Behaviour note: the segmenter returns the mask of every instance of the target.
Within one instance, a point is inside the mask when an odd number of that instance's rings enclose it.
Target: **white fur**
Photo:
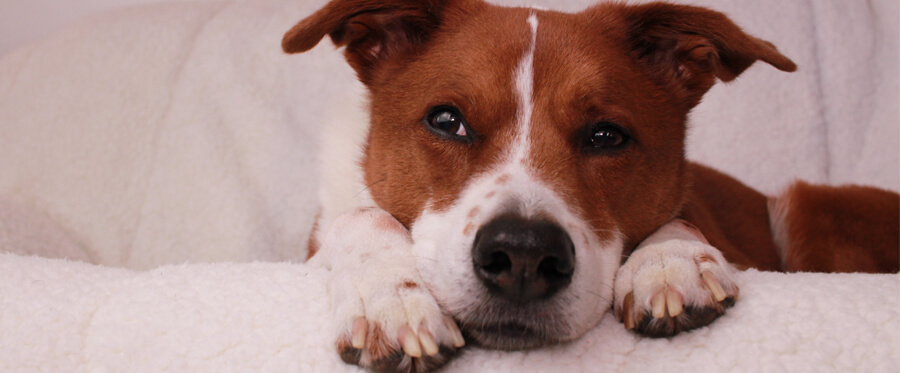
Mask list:
[[[361,207],[371,207],[375,206],[364,180],[360,165],[363,155],[363,146],[369,126],[370,117],[367,109],[367,96],[361,83],[355,82],[353,87],[342,96],[346,106],[334,107],[330,112],[327,130],[320,132],[321,140],[319,174],[320,186],[318,190],[320,209],[316,227],[317,231],[311,233],[322,243],[326,229],[331,226],[332,222],[341,215]]]
[[[473,181],[454,205],[444,212],[426,210],[412,227],[413,249],[421,274],[429,283],[434,296],[445,310],[463,320],[477,304],[489,301],[487,292],[473,271],[471,252],[475,231],[464,232],[466,226],[471,224],[476,229],[500,214],[513,209],[524,217],[531,217],[540,212],[551,217],[567,230],[574,243],[577,263],[571,285],[557,295],[559,307],[557,317],[568,326],[572,334],[563,338],[574,338],[596,324],[609,306],[612,294],[612,282],[622,249],[622,241],[618,237],[611,241],[599,241],[583,218],[574,213],[555,192],[533,179],[525,169],[515,164],[507,164],[495,171],[488,173]],[[509,177],[504,184],[498,184],[499,177]]]
[[[788,251],[788,234],[789,230],[787,218],[791,203],[791,190],[787,190],[777,197],[769,198],[767,206],[771,231],[774,243],[779,255],[782,264],[787,263]]]
[[[708,270],[718,279],[727,294],[735,295],[738,290],[735,274],[736,270],[727,262],[719,250],[699,240],[695,234],[676,221],[662,227],[643,241],[634,251],[624,265],[619,268],[615,282],[615,299],[617,305],[621,305],[626,295],[633,292],[635,305],[634,310],[636,316],[650,314],[652,297],[658,292],[670,287],[684,296],[684,305],[697,306],[711,306],[712,297],[700,274]],[[715,262],[698,260],[703,254],[713,258]]]
[[[427,329],[439,345],[453,346],[453,333],[444,322],[443,314],[417,271],[415,258],[410,251],[412,243],[409,233],[388,213],[378,208],[359,208],[346,213],[334,220],[324,235],[321,252],[310,261],[330,269],[328,285],[334,317],[334,335],[349,337],[353,323],[358,317],[365,317],[370,326],[369,333],[374,332],[370,325],[377,324],[386,335],[383,339],[395,350],[400,350],[400,328],[407,325],[416,332]],[[374,362],[368,349],[363,349],[360,365],[367,366]],[[385,220],[394,223],[397,229],[387,230],[383,228]],[[413,287],[401,286],[406,283],[414,283]]]
[[[518,130],[514,144],[510,151],[515,161],[521,161],[527,158],[529,149],[531,124],[534,102],[533,103],[534,59],[534,53],[536,46],[536,41],[538,22],[536,14],[531,13],[527,20],[531,33],[531,39],[527,50],[520,60],[513,77],[515,91],[518,99],[518,107],[516,121],[516,125]]]

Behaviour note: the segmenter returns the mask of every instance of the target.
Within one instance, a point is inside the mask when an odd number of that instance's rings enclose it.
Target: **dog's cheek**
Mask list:
[[[393,133],[391,129],[375,121],[369,134],[369,142],[366,148],[362,164],[366,186],[377,205],[398,219],[404,226],[409,227],[423,209],[428,198],[428,184],[415,181],[427,180],[428,176],[425,171],[416,160],[422,158],[413,145],[400,140],[406,135]]]
[[[687,181],[684,159],[677,150],[659,149],[661,155],[651,154],[636,154],[630,159],[622,159],[617,162],[605,162],[601,159],[587,161],[579,167],[583,170],[578,176],[581,180],[579,192],[565,198],[573,199],[567,202],[584,208],[583,214],[601,240],[609,238],[610,227],[617,227],[623,235],[626,254],[642,240],[657,228],[677,215],[684,203]]]
[[[441,211],[448,209],[458,198],[472,173],[473,165],[477,163],[466,145],[446,140],[437,139],[422,128],[422,123],[412,123],[406,126],[396,126],[375,122],[369,136],[369,141],[363,161],[366,184],[378,206],[389,212],[409,228],[426,209]]]

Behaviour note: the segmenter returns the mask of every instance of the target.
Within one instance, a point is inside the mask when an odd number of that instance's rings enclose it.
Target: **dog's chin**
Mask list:
[[[557,334],[551,331],[535,329],[531,327],[518,323],[510,322],[502,323],[482,325],[475,327],[464,327],[463,331],[466,335],[468,340],[473,341],[480,347],[488,349],[504,350],[508,351],[530,349],[537,348],[558,343],[560,340]]]
[[[548,304],[539,305],[535,304],[526,306],[507,304],[503,302],[490,302],[470,308],[475,311],[459,318],[461,329],[468,339],[483,348],[501,350],[518,350],[538,348],[558,343],[570,339],[570,328],[565,316],[557,312],[558,308]]]

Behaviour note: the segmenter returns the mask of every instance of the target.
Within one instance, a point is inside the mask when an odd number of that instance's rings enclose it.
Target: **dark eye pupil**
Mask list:
[[[466,143],[470,143],[474,139],[473,134],[469,133],[468,125],[463,115],[458,108],[448,105],[443,105],[438,107],[433,108],[422,118],[421,122],[428,131],[440,138]]]
[[[459,123],[457,116],[453,112],[449,111],[442,111],[437,113],[433,116],[432,123],[435,128],[451,133],[455,133]]]
[[[611,147],[615,147],[622,144],[625,140],[623,135],[618,129],[605,127],[596,131],[591,138],[592,146],[597,147],[606,148]]]

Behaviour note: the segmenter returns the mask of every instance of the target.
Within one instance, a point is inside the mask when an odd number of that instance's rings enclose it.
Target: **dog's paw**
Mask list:
[[[648,336],[665,337],[707,325],[723,314],[727,308],[733,305],[739,290],[733,275],[735,270],[724,258],[719,250],[701,241],[673,238],[643,245],[633,253],[617,273],[614,290],[615,296],[614,310],[617,318],[624,323],[626,328]]]
[[[413,279],[385,280],[368,279],[366,284],[357,284],[357,293],[352,295],[354,289],[345,289],[345,294],[335,300],[335,316],[339,324],[336,347],[343,361],[378,371],[395,372],[423,372],[433,370],[443,365],[465,342],[454,320],[442,313],[435,301],[421,283]]]
[[[329,254],[342,256],[331,260],[335,263],[329,284],[336,329],[336,347],[343,361],[377,371],[423,372],[433,370],[443,365],[465,342],[455,321],[444,314],[420,277],[414,259],[410,253],[412,242],[406,229],[385,211],[375,209],[357,211],[344,220],[338,218],[325,241]]]

